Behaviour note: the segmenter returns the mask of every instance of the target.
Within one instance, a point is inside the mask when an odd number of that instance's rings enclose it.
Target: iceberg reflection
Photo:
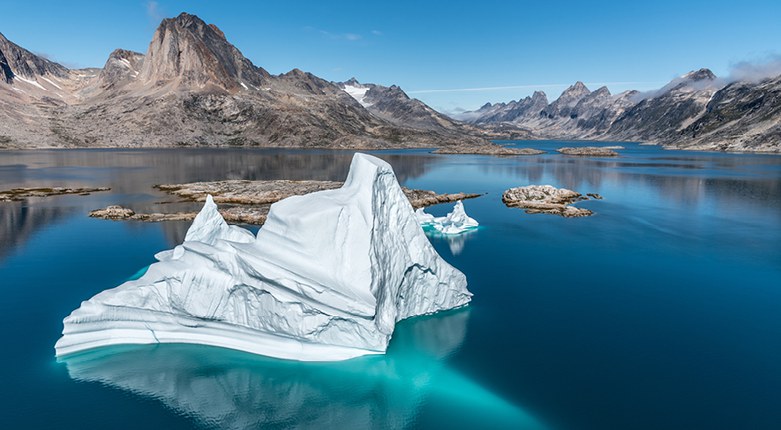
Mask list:
[[[452,255],[459,255],[464,250],[465,244],[467,241],[475,237],[480,228],[476,228],[459,233],[455,235],[441,233],[432,228],[424,227],[424,231],[429,238],[443,240],[447,242]]]
[[[79,381],[97,382],[158,400],[170,408],[192,419],[200,426],[210,428],[388,428],[427,427],[418,418],[423,408],[446,408],[451,422],[437,424],[451,428],[485,426],[493,428],[539,429],[544,428],[533,417],[446,366],[445,359],[459,348],[465,336],[470,309],[459,309],[434,316],[414,318],[400,323],[386,355],[362,357],[341,362],[319,363],[278,360],[220,348],[181,344],[138,345],[106,347],[62,357],[59,361],[65,363],[70,377]]]

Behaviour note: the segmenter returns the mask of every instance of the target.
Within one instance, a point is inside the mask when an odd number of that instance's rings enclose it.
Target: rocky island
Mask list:
[[[209,196],[217,203],[234,205],[218,210],[225,220],[232,223],[260,225],[265,222],[271,204],[292,196],[298,196],[320,191],[337,189],[343,186],[342,182],[334,181],[294,180],[264,180],[260,181],[240,180],[227,180],[223,181],[199,182],[181,184],[158,184],[154,187],[190,202],[204,202]],[[127,220],[151,222],[168,221],[185,221],[194,219],[198,212],[150,213],[138,213],[129,208],[116,205],[112,205],[105,208],[91,211],[89,217],[116,220]],[[455,193],[438,194],[434,191],[402,188],[403,193],[415,209],[442,203],[447,203],[479,197],[481,194]]]
[[[431,151],[435,154],[462,154],[483,155],[506,156],[516,156],[537,155],[544,154],[545,151],[529,148],[514,148],[493,144],[491,145],[456,145],[444,147]]]
[[[612,149],[616,148],[618,147],[606,147],[587,146],[583,147],[564,147],[557,149],[557,152],[566,155],[582,156],[605,157],[611,157],[618,156],[618,153]]]
[[[46,197],[72,194],[81,195],[88,195],[94,192],[109,191],[109,187],[83,188],[57,187],[29,187],[27,188],[16,188],[8,190],[4,190],[0,191],[0,202],[7,201],[20,201],[27,198],[38,197]]]
[[[589,199],[578,192],[563,188],[557,188],[550,185],[530,185],[521,187],[512,188],[505,191],[502,196],[502,200],[506,206],[524,209],[526,213],[531,214],[543,213],[559,215],[566,218],[591,216],[593,212],[587,209],[570,206],[575,202]],[[590,193],[596,199],[603,199],[597,194]]]

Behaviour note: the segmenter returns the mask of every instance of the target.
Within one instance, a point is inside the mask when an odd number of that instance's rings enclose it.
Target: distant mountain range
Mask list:
[[[420,147],[489,143],[485,138],[496,137],[481,128],[458,122],[439,114],[416,100],[410,99],[397,87],[374,87],[368,94],[374,107],[368,109],[336,84],[297,69],[275,76],[248,60],[226,38],[222,31],[193,15],[184,13],[175,18],[162,20],[145,54],[119,49],[112,52],[102,69],[70,69],[29,52],[0,35],[0,147],[129,147],[219,145],[351,148]]]
[[[709,69],[700,69],[677,78],[657,91],[645,93],[630,90],[613,96],[605,86],[591,92],[582,82],[578,82],[564,91],[557,100],[549,103],[545,92],[535,92],[532,96],[508,103],[486,104],[477,110],[460,114],[458,118],[477,125],[506,124],[526,129],[536,138],[567,139],[588,139],[612,141],[638,141],[685,149],[781,152],[781,75],[756,82],[727,82],[717,78]]]
[[[724,82],[705,69],[686,74],[657,91],[648,93],[633,91],[612,95],[605,86],[591,92],[582,82],[575,83],[551,103],[543,91],[510,103],[486,104],[478,110],[451,118],[412,98],[399,87],[359,83],[355,78],[345,82],[330,82],[297,69],[275,76],[245,58],[217,27],[185,12],[177,17],[161,21],[145,54],[119,49],[111,53],[103,68],[70,69],[23,49],[0,34],[0,148],[81,147],[139,147],[223,145],[276,147],[387,148],[488,145],[490,139],[579,139],[639,141],[681,148],[738,151],[781,151],[781,76],[757,82]]]

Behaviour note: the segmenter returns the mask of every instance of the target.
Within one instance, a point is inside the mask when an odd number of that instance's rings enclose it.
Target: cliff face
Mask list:
[[[228,42],[224,34],[216,26],[207,24],[196,16],[184,13],[174,19],[164,19],[156,31],[147,51],[139,79],[143,84],[162,85],[173,82],[184,87],[204,88],[209,85],[215,85],[225,90],[234,91],[247,86],[260,87],[269,76],[266,71],[254,65],[234,46]]]
[[[1,32],[0,34],[0,74],[6,83],[12,83],[14,77],[19,76],[26,78],[33,78],[37,76],[49,75],[61,78],[68,77],[68,69],[63,66],[34,54],[8,40]]]
[[[427,107],[411,111],[406,121],[397,121],[392,117],[369,111],[335,84],[297,69],[274,77],[244,57],[217,27],[189,14],[184,13],[175,18],[162,20],[145,54],[119,49],[112,52],[102,69],[71,70],[36,56],[0,37],[0,147],[85,147],[100,146],[123,147],[215,145],[242,145],[351,148],[432,147],[454,144],[487,144],[476,129],[468,128],[473,134],[458,133],[448,127],[454,122]],[[443,118],[440,125],[429,123],[433,113]]]

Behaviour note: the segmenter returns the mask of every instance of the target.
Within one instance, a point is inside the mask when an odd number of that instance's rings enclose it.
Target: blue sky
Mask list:
[[[354,76],[363,82],[399,85],[412,95],[441,110],[474,109],[486,102],[507,101],[528,95],[536,89],[544,90],[551,100],[577,79],[594,89],[604,82],[614,92],[630,89],[651,90],[690,70],[709,66],[717,75],[726,76],[737,62],[778,60],[781,49],[781,0],[746,0],[737,2],[664,0],[633,2],[598,1],[428,1],[359,2],[355,1],[166,1],[0,1],[0,33],[33,52],[41,53],[69,67],[100,67],[115,47],[144,52],[160,19],[187,11],[219,26],[248,59],[277,75],[296,67],[330,80],[344,80]]]

